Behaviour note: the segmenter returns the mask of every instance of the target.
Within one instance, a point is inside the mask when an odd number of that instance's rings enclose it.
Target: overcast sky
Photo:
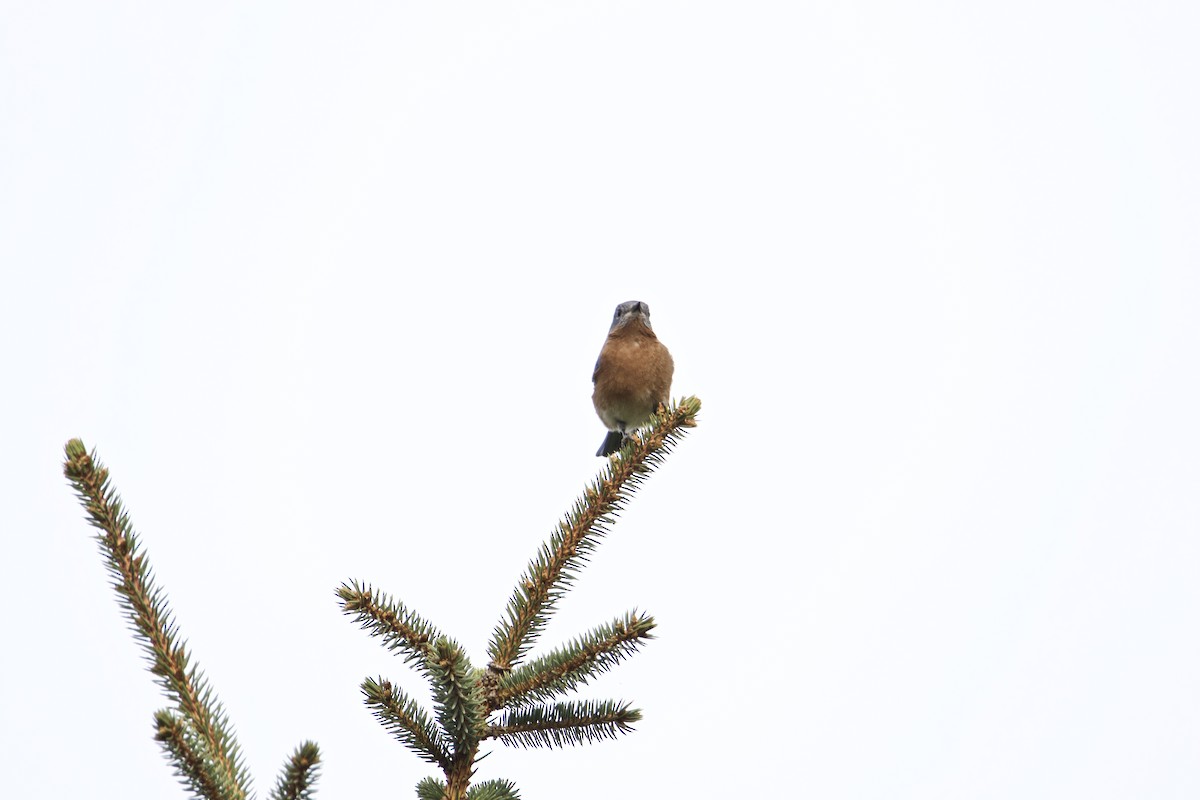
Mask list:
[[[560,751],[493,749],[477,777],[513,779],[526,799],[642,797],[960,798],[1193,798],[1200,794],[1200,140],[1200,5],[1188,2],[621,2],[0,2],[0,334],[5,582],[0,690],[0,766],[6,797],[183,798],[152,737],[152,712],[165,705],[122,618],[88,527],[60,472],[64,441],[78,435],[108,463],[190,646],[233,719],[261,798],[298,742],[316,739],[325,757],[318,798],[406,797],[431,768],[389,737],[360,703],[359,682],[381,674],[428,698],[420,679],[339,614],[334,587],[355,577],[392,592],[462,642],[477,664],[520,571],[603,462],[592,456],[605,433],[590,404],[590,373],[617,302],[642,299],[677,363],[672,395],[702,398],[701,423],[635,497],[546,632],[543,650],[636,606],[656,616],[658,640],[581,694],[633,701],[646,718],[622,740]]]

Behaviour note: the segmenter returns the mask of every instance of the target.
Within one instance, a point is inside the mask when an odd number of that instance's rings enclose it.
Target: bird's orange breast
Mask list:
[[[593,402],[600,419],[611,429],[632,429],[644,423],[660,403],[668,402],[673,372],[673,361],[667,349],[650,330],[640,325],[629,325],[609,336],[602,351],[594,376]]]

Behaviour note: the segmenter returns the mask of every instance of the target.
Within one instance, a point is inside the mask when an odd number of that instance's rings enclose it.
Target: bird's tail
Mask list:
[[[618,431],[610,431],[607,435],[596,455],[601,457],[608,456],[620,450],[624,436],[622,432]]]

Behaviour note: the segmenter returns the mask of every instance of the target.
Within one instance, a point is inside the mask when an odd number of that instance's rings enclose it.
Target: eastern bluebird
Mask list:
[[[611,327],[596,363],[592,379],[594,384],[593,403],[599,417],[610,431],[596,456],[607,456],[618,451],[628,433],[646,422],[660,404],[668,401],[673,371],[673,360],[667,349],[657,338],[651,327],[648,304],[638,301],[628,301],[617,306]]]

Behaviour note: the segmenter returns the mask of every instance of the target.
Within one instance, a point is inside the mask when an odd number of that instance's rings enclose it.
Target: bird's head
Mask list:
[[[635,300],[622,303],[616,307],[610,329],[611,333],[632,323],[639,322],[646,328],[652,330],[650,320],[650,311],[647,303]]]

